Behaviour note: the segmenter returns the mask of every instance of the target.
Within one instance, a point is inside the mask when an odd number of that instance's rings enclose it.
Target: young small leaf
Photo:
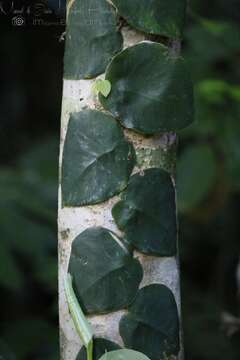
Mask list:
[[[111,85],[110,81],[106,80],[99,79],[95,81],[93,85],[93,91],[97,93],[101,93],[105,98],[110,94],[111,90]]]

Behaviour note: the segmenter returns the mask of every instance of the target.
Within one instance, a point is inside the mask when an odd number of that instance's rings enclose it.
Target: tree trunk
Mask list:
[[[114,204],[120,199],[118,195],[105,202],[97,205],[71,208],[61,206],[61,181],[60,179],[59,191],[58,229],[59,239],[59,306],[60,328],[61,359],[68,360],[75,360],[77,354],[81,346],[79,338],[74,328],[68,309],[64,292],[64,279],[66,275],[71,248],[72,240],[85,229],[91,226],[102,226],[114,231],[115,233],[120,234],[119,230],[114,222],[111,214],[111,210]],[[152,167],[159,167],[169,170],[174,179],[176,155],[176,135],[173,133],[167,133],[161,136],[145,137],[128,130],[124,130],[126,136],[134,145],[137,155],[137,166],[135,167],[134,172]],[[68,80],[64,80],[63,87],[63,93],[61,127],[60,158],[60,174],[61,172],[62,154],[65,136],[68,124],[69,114],[80,110],[86,107],[92,109],[101,109],[97,97],[92,90],[94,80],[82,80],[76,81]],[[181,318],[178,258],[173,256],[168,258],[162,257],[146,256],[136,251],[134,255],[139,259],[143,267],[144,275],[140,287],[153,283],[159,283],[164,284],[170,288],[174,294],[178,307],[179,315]],[[122,310],[104,315],[88,316],[88,318],[93,327],[94,334],[117,342],[118,344],[123,345],[118,329],[119,321],[125,311],[126,310]],[[124,39],[124,48],[138,43],[144,40],[144,35],[124,25],[121,31]],[[178,359],[182,359],[183,350],[181,345],[181,350]]]

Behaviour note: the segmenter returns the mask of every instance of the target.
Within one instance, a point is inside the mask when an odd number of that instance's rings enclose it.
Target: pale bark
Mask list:
[[[59,243],[59,306],[60,328],[61,359],[66,360],[75,360],[77,354],[81,346],[79,338],[74,328],[73,323],[69,314],[64,293],[63,282],[67,272],[69,258],[73,239],[84,230],[91,226],[102,226],[112,230],[120,235],[120,233],[111,215],[111,210],[114,204],[120,199],[118,195],[105,202],[97,205],[72,208],[61,208],[61,182],[59,185],[59,204],[58,221]],[[138,161],[138,165],[135,167],[134,172],[140,171],[153,166],[158,166],[170,169],[174,172],[175,164],[176,138],[175,134],[167,134],[160,136],[150,138],[146,138],[131,131],[125,130],[125,134],[128,139],[133,142],[137,153]],[[61,170],[62,151],[70,113],[79,111],[85,107],[93,109],[102,109],[96,97],[91,88],[95,80],[86,80],[74,81],[64,80],[61,125],[60,162],[60,174]],[[181,316],[180,305],[179,272],[177,257],[164,258],[148,256],[135,252],[134,256],[138,257],[143,267],[144,276],[140,287],[153,283],[161,283],[167,285],[173,292],[178,306],[179,316]],[[119,321],[125,310],[98,316],[89,316],[88,318],[93,327],[95,335],[110,339],[122,345],[122,341],[118,331]],[[122,30],[125,48],[144,40],[143,34],[137,32],[124,25]],[[178,358],[182,359],[182,349]]]

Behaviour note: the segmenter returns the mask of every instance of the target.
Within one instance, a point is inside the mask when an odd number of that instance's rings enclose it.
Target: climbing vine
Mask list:
[[[193,122],[193,92],[191,80],[185,61],[179,54],[179,48],[168,44],[179,42],[182,35],[186,5],[185,0],[75,0],[69,9],[65,56],[65,79],[77,80],[93,78],[105,71],[105,79],[97,79],[92,89],[99,94],[98,110],[87,108],[70,114],[63,152],[61,182],[63,207],[93,207],[119,194],[118,200],[112,207],[112,217],[121,232],[121,237],[105,227],[89,227],[73,239],[68,271],[72,277],[73,294],[85,315],[98,315],[126,309],[119,323],[119,333],[126,349],[121,350],[119,345],[106,338],[93,338],[93,360],[105,359],[105,353],[109,352],[108,360],[129,359],[155,360],[176,358],[180,350],[180,331],[178,310],[173,293],[166,285],[157,283],[141,286],[144,273],[141,263],[134,255],[136,251],[148,257],[174,257],[177,253],[177,229],[175,191],[171,172],[157,166],[157,161],[141,167],[140,163],[145,154],[138,152],[126,137],[127,129],[146,138],[155,137],[160,133],[179,131]],[[123,20],[137,30],[144,32],[148,38],[154,35],[154,41],[145,41],[122,50],[123,43],[119,27]],[[88,346],[80,350],[76,360],[86,360]],[[91,12],[89,2],[97,11]],[[70,300],[68,309],[73,312]]]

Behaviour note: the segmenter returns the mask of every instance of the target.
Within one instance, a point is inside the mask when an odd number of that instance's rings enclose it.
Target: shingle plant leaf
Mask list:
[[[120,346],[117,344],[109,340],[102,338],[94,338],[93,343],[93,360],[99,360],[100,357],[105,354],[112,351],[120,349]],[[76,359],[77,360],[87,360],[87,355],[86,348],[84,347],[82,347]]]
[[[106,97],[110,94],[111,88],[111,83],[107,80],[98,79],[94,82],[93,87],[93,91],[97,93],[101,93],[104,97]]]
[[[148,357],[141,353],[140,352],[129,349],[122,349],[118,350],[112,351],[103,355],[100,359],[101,360],[150,360]]]
[[[71,79],[76,80],[81,79],[92,78],[104,72],[107,65],[113,55],[122,49],[122,38],[117,29],[117,23],[116,14],[112,6],[105,0],[74,0],[70,9],[67,22],[68,22],[66,38],[66,44],[64,76],[67,79]]]
[[[152,360],[164,359],[171,355],[177,355],[179,351],[179,320],[177,306],[173,294],[170,289],[163,285],[157,284],[153,284],[143,288],[139,291],[135,300],[129,308],[129,313],[121,318],[119,327],[120,329],[120,334],[126,347],[139,351],[147,355]]]
[[[177,233],[176,216],[175,193],[173,184],[170,175],[164,170],[157,168],[151,168],[141,173],[137,173],[131,177],[127,189],[121,195],[121,200],[113,207],[112,212],[115,221],[120,229],[124,231],[126,240],[143,253],[161,256],[172,256],[176,254],[176,239]]]
[[[109,312],[121,309],[125,307],[131,303],[135,297],[142,277],[142,269],[138,260],[133,258],[132,255],[122,241],[113,233],[105,228],[97,227],[93,227],[86,230],[76,237],[72,245],[69,267],[69,271],[73,278],[73,287],[79,302],[85,313],[94,313],[96,314]]]
[[[186,0],[130,0],[111,0],[113,4],[117,7],[119,14],[132,26],[144,32],[148,33],[161,35],[173,38],[177,38],[181,37],[184,25],[186,5]]]
[[[147,135],[168,131],[176,131],[184,128],[193,122],[193,91],[192,82],[186,64],[182,58],[172,54],[168,48],[158,43],[146,41],[126,49],[114,57],[107,69],[106,74],[106,79],[110,81],[112,87],[111,92],[107,98],[99,95],[100,100],[105,109],[111,112],[114,117],[118,118],[124,127],[128,128]]]
[[[135,155],[133,147],[125,139],[121,128],[114,118],[101,112],[94,110],[83,110],[82,112],[71,113],[63,153],[62,180],[62,200],[64,206],[78,206],[98,203],[104,201],[123,190],[127,184],[135,162]]]

